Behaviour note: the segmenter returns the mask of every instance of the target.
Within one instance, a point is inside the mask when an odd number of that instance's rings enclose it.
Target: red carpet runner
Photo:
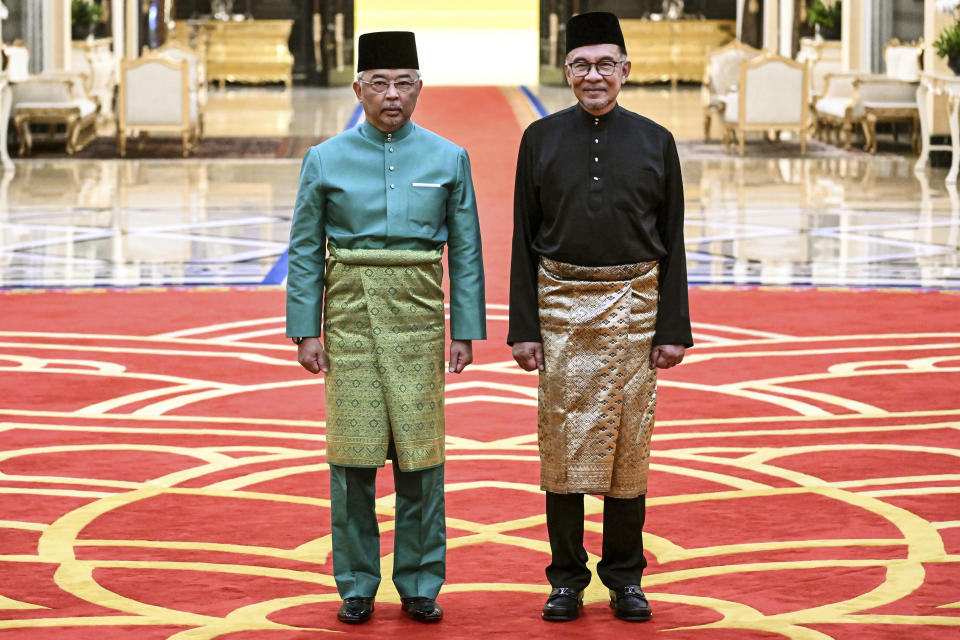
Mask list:
[[[684,365],[662,376],[646,533],[649,567],[644,584],[655,610],[654,621],[636,626],[611,618],[603,586],[593,581],[582,619],[562,626],[539,620],[548,550],[538,478],[535,426],[536,378],[514,367],[504,344],[512,158],[520,131],[499,89],[432,90],[418,111],[418,122],[464,144],[471,152],[484,225],[491,339],[476,346],[477,363],[464,376],[448,376],[448,582],[440,597],[447,619],[429,628],[403,619],[392,584],[392,489],[388,473],[381,473],[383,581],[373,621],[356,629],[335,621],[338,600],[331,576],[327,472],[324,463],[322,379],[305,374],[295,362],[293,348],[283,337],[283,292],[277,288],[0,293],[0,629],[19,639],[284,640],[315,638],[323,628],[363,639],[396,635],[423,638],[589,638],[633,634],[687,640],[948,638],[960,631],[960,449],[957,445],[960,425],[960,296],[943,293],[798,289],[693,288],[691,297],[697,344]],[[599,500],[589,499],[587,546],[593,563],[600,548]]]

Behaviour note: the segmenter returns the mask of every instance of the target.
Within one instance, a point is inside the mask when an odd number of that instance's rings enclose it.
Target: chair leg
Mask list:
[[[19,123],[17,127],[19,142],[19,147],[18,151],[20,156],[24,156],[32,151],[32,139],[28,121],[24,120]]]
[[[876,120],[868,116],[861,124],[865,141],[864,150],[874,154],[877,148],[876,131]]]
[[[920,153],[920,129],[919,116],[914,116],[910,123],[910,147],[916,155]]]
[[[738,131],[739,145],[739,155],[742,157],[745,153],[745,131]]]
[[[68,155],[72,155],[77,151],[79,134],[80,134],[81,125],[81,121],[75,118],[71,118],[66,123],[66,130],[65,134],[66,140],[66,150]]]
[[[846,121],[843,126],[844,138],[844,148],[846,151],[850,151],[852,146],[852,123]]]
[[[188,131],[183,133],[182,138],[182,155],[185,159],[187,157],[189,152],[190,144],[191,133]]]
[[[711,116],[709,109],[705,111],[704,118],[704,142],[709,142],[710,138]]]

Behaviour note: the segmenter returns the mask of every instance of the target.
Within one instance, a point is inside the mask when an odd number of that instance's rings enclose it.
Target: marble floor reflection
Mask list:
[[[16,159],[16,171],[0,177],[0,287],[62,287],[263,283],[285,251],[300,160],[228,159],[204,160],[56,160]],[[686,238],[690,279],[694,283],[783,285],[904,286],[960,288],[960,199],[955,188],[944,187],[945,168],[915,173],[910,155],[837,154],[833,157],[746,157],[693,154],[681,146],[686,196]],[[212,93],[207,135],[294,136],[330,136],[341,130],[354,112],[355,100],[349,89],[295,89],[291,91],[253,89]],[[671,127],[679,138],[695,139],[702,135],[699,89],[628,88],[622,103]],[[537,87],[533,91],[549,111],[573,104],[567,90]]]

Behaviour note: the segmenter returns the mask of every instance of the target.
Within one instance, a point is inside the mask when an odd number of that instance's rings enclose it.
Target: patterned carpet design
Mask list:
[[[382,531],[382,583],[373,622],[358,630],[335,622],[338,599],[332,577],[322,379],[303,373],[282,333],[283,290],[183,288],[5,293],[0,348],[0,494],[3,542],[0,629],[16,630],[18,638],[234,638],[299,639],[323,629],[360,634],[416,633],[418,637],[596,637],[636,630],[610,616],[604,587],[593,580],[582,619],[562,627],[539,620],[549,553],[538,474],[535,376],[518,370],[508,356],[504,305],[490,305],[490,341],[476,345],[477,363],[462,376],[447,376],[448,578],[440,599],[448,614],[442,625],[425,629],[402,617],[391,582],[393,503],[391,474],[381,471],[378,498]],[[960,297],[946,293],[702,287],[691,291],[697,344],[684,365],[662,375],[645,540],[650,564],[644,583],[656,614],[641,630],[687,639],[746,638],[946,638],[960,626],[960,603],[954,586],[960,576],[960,450],[957,446],[960,334],[951,320],[960,310]],[[600,550],[600,499],[589,498],[586,544],[593,565]]]

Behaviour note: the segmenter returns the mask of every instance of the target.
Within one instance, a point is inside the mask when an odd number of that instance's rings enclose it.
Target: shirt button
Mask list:
[[[394,166],[390,166],[389,169],[390,171],[394,171],[395,169],[395,167]]]
[[[597,143],[599,143],[599,140],[595,138],[594,142]]]
[[[598,160],[598,157],[594,157],[594,161],[597,162],[598,162],[599,158]]]
[[[391,184],[390,187],[391,189],[395,189],[395,184]]]
[[[393,147],[390,147],[389,151],[391,152],[389,153],[393,153]]]
[[[593,179],[594,181],[598,181],[600,179],[596,176],[594,176]]]
[[[387,134],[386,138],[389,143],[392,139],[392,134]]]

